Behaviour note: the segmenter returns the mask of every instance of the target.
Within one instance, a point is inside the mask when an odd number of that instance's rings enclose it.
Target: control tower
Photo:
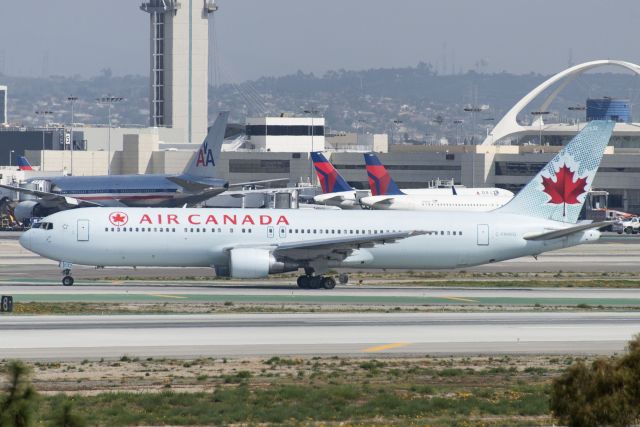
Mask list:
[[[202,142],[207,132],[208,98],[208,15],[218,9],[214,0],[148,0],[141,4],[140,9],[150,14],[150,127],[171,127],[183,131],[184,142]]]

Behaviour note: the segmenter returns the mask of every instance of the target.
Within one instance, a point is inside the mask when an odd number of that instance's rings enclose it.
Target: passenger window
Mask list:
[[[105,232],[108,232],[109,229],[107,228],[105,228]]]

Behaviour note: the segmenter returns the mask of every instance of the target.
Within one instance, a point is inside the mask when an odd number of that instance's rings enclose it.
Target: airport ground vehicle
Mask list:
[[[541,253],[597,240],[600,234],[598,229],[609,222],[578,222],[578,218],[613,130],[614,123],[610,121],[592,121],[564,148],[506,205],[492,212],[457,212],[326,210],[256,210],[149,208],[91,208],[59,212],[43,219],[42,223],[21,235],[20,242],[23,247],[43,256],[61,262],[64,285],[74,284],[70,272],[72,264],[104,266],[211,266],[217,275],[238,278],[260,278],[276,273],[305,270],[296,283],[302,288],[335,287],[335,279],[323,275],[332,268],[342,267],[402,269],[445,269],[478,265],[526,256],[536,256]]]
[[[612,231],[616,232],[619,234],[637,234],[640,230],[640,217],[635,217],[627,219],[621,219],[617,221],[612,224]]]

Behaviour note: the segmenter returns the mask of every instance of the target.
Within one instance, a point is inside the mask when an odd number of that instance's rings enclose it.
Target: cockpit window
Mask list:
[[[32,228],[39,228],[47,230],[52,230],[53,228],[53,223],[45,222],[41,222],[43,223],[35,224],[34,224]]]
[[[36,229],[41,227],[42,223],[34,223],[31,228],[32,228]]]
[[[52,230],[53,228],[53,223],[47,223],[46,229],[48,230]]]

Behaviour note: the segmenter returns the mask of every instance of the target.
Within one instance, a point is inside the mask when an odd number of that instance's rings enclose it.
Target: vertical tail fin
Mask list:
[[[599,166],[606,147],[613,131],[614,121],[592,121],[577,135],[507,204],[497,210],[506,213],[512,213],[548,219],[570,223],[576,223]]]
[[[18,156],[17,160],[17,164],[19,168],[19,170],[28,171],[34,170],[33,169],[29,162],[27,158],[23,156]]]
[[[183,174],[195,177],[215,177],[215,166],[219,159],[224,139],[229,112],[220,112],[215,122],[209,129],[207,136],[199,148],[191,158],[184,169]]]
[[[323,193],[332,193],[337,192],[352,191],[353,189],[326,158],[321,152],[312,152],[311,157],[318,177],[322,187]]]
[[[384,195],[402,195],[404,194],[398,187],[387,171],[385,167],[374,153],[365,153],[364,155],[370,188],[373,196]]]

